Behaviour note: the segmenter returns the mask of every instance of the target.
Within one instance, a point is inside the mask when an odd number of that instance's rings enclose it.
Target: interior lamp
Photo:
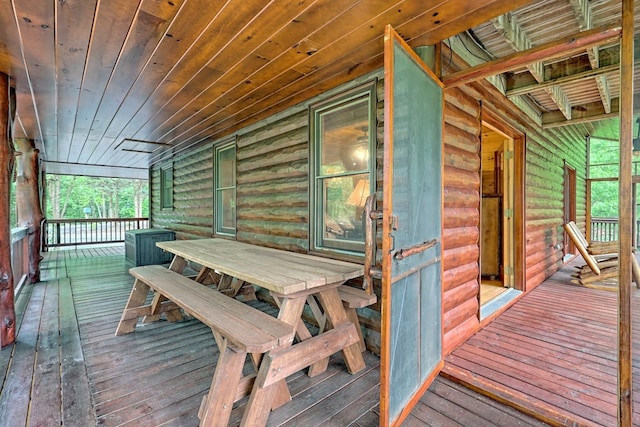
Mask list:
[[[369,179],[360,179],[357,183],[354,189],[347,199],[346,204],[354,206],[361,208],[365,206],[366,200],[370,193],[369,186]]]
[[[362,127],[363,134],[356,139],[356,143],[352,146],[351,144],[352,150],[350,153],[350,157],[349,162],[350,170],[359,170],[366,169],[369,158],[369,138],[367,134],[367,125]]]

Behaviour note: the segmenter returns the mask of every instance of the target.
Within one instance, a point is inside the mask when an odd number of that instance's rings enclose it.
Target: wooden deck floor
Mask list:
[[[217,355],[217,349],[209,329],[194,320],[175,323],[158,322],[140,327],[135,333],[120,337],[113,335],[132,283],[121,247],[49,252],[42,266],[42,282],[25,288],[17,303],[18,319],[18,343],[0,351],[0,427],[39,426],[197,426],[197,407],[209,387]],[[294,400],[270,414],[268,426],[353,426],[370,427],[378,425],[379,357],[366,352],[366,370],[356,375],[348,375],[340,357],[333,357],[326,373],[314,378],[299,373],[287,378]],[[540,422],[445,378],[437,378],[404,424],[409,426],[540,426]],[[233,411],[231,425],[238,425],[245,401],[240,401]],[[273,310],[266,305],[261,305],[264,310]]]
[[[617,296],[615,292],[585,288],[573,282],[569,274],[580,260],[576,260],[527,295],[449,356],[442,375],[461,383],[501,401],[517,405],[520,410],[541,417],[554,425],[611,426],[617,425]],[[633,341],[634,408],[634,425],[640,425],[640,345],[636,331]],[[640,319],[640,291],[633,286],[633,327],[638,330]]]

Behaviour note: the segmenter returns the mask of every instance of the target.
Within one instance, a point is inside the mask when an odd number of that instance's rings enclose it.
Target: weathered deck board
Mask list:
[[[489,427],[542,426],[547,425],[512,408],[507,407],[487,397],[480,395],[461,385],[439,376],[418,403],[403,425],[407,427],[420,426],[468,426]]]
[[[19,426],[26,425],[28,412],[30,405],[30,396],[34,373],[35,351],[37,347],[38,333],[44,301],[45,287],[36,286],[32,291],[25,312],[36,314],[33,316],[25,315],[17,335],[17,344],[1,351],[11,351],[12,355],[9,369],[6,374],[0,397],[0,417],[7,426]]]
[[[58,339],[59,333],[58,310],[54,308],[59,306],[58,290],[60,285],[59,280],[49,281],[45,291],[42,316],[38,335],[34,377],[40,379],[33,382],[31,398],[31,409],[29,413],[29,422],[33,425],[61,425],[61,395],[59,391],[61,382],[60,369],[61,364]]]
[[[65,283],[60,289],[60,307],[65,307],[60,316],[60,330],[69,332],[61,336],[60,348],[61,354],[61,364],[60,368],[64,393],[62,395],[63,422],[65,426],[74,426],[81,427],[90,425],[95,419],[84,360],[80,339],[75,308],[70,286]]]
[[[535,413],[543,419],[561,425],[615,425],[617,412],[616,381],[617,300],[614,292],[586,288],[570,282],[569,274],[575,267],[570,264],[530,293],[446,358],[444,375],[502,401],[508,402],[526,413]],[[638,340],[634,335],[634,375],[640,375],[640,364]],[[640,313],[640,291],[633,287],[633,313]],[[640,424],[639,397],[635,392],[635,422]],[[634,315],[634,325],[640,321],[640,316]],[[636,379],[633,386],[637,392],[639,383]]]
[[[162,321],[140,326],[135,333],[116,338],[114,332],[132,285],[122,250],[108,248],[109,255],[96,251],[55,251],[47,253],[42,266],[43,282],[25,288],[17,303],[19,327],[17,345],[0,352],[0,369],[2,384],[0,392],[0,427],[42,425],[85,426],[198,426],[197,412],[203,395],[208,391],[218,351],[209,328],[195,320],[170,323]],[[293,400],[270,414],[268,426],[351,426],[369,427],[378,425],[379,377],[379,358],[368,351],[365,357],[367,368],[355,375],[348,374],[340,355],[332,357],[327,372],[312,378],[299,371],[287,378]],[[533,419],[439,377],[404,425],[481,425],[486,419],[507,420],[502,425],[538,425]],[[239,425],[247,398],[236,403],[231,415],[231,425]],[[272,314],[278,310],[256,300],[250,303]]]

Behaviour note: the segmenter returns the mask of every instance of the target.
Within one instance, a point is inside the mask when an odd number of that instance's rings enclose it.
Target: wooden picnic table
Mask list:
[[[280,307],[278,319],[294,327],[298,341],[292,345],[274,350],[273,355],[266,353],[258,372],[243,419],[243,424],[249,425],[260,424],[266,420],[270,409],[277,407],[291,399],[285,380],[286,376],[308,366],[314,375],[326,370],[329,355],[342,350],[347,368],[351,374],[360,371],[365,365],[357,337],[352,336],[356,326],[350,321],[345,311],[338,289],[347,280],[362,276],[364,271],[362,265],[315,256],[274,249],[223,239],[208,239],[156,242],[158,247],[175,255],[169,269],[182,273],[188,262],[198,263],[202,268],[198,277],[205,277],[207,273],[230,276],[239,280],[268,290]],[[313,337],[302,321],[302,315],[305,304],[309,298],[314,298],[320,305],[332,329]],[[216,390],[210,390],[208,406],[214,406]],[[206,404],[201,419],[206,419]]]

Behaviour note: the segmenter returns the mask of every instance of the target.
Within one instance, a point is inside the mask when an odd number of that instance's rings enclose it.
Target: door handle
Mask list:
[[[382,275],[380,269],[374,268],[376,260],[376,241],[374,233],[373,221],[378,220],[382,218],[382,211],[374,209],[376,205],[376,195],[375,193],[367,197],[365,204],[365,253],[364,268],[363,289],[369,294],[373,294],[373,278],[376,277],[380,278]]]
[[[420,244],[414,245],[407,248],[400,249],[394,253],[393,258],[398,261],[402,260],[408,257],[425,251],[433,247],[438,243],[438,239],[431,239],[433,240],[426,241]]]

